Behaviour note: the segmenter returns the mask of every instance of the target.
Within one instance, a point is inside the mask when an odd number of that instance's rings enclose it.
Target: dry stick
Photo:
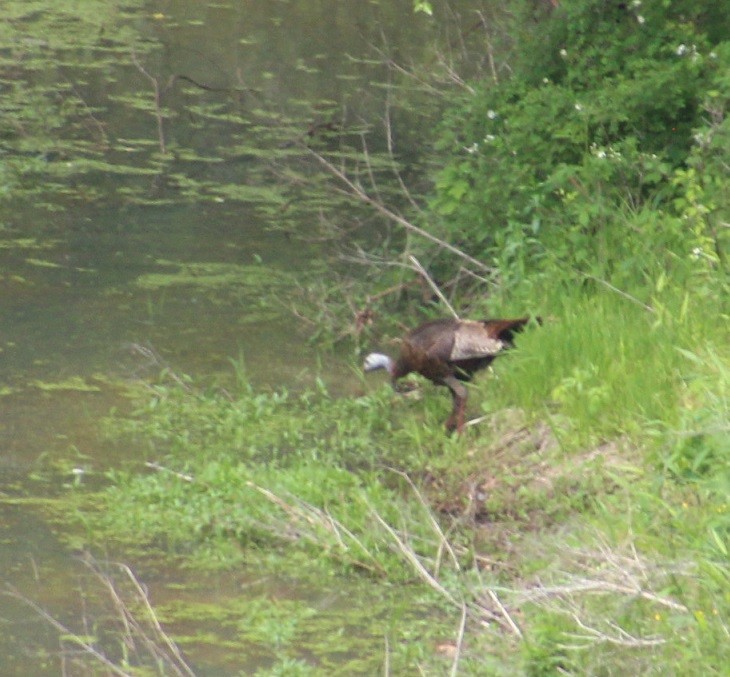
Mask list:
[[[138,60],[136,53],[133,47],[131,54],[133,63],[138,69],[152,84],[155,96],[155,113],[157,121],[158,138],[160,146],[161,153],[166,155],[166,146],[164,134],[163,119],[161,108],[161,93],[158,79],[151,75]]]
[[[342,171],[325,158],[308,147],[304,147],[316,159],[334,176],[344,183],[348,190],[362,201],[367,204],[386,217],[402,226],[405,230],[412,232],[432,242],[456,255],[482,270],[492,272],[491,268],[445,241],[432,235],[386,207],[380,202],[374,199],[355,183]]]
[[[408,70],[399,64],[385,53],[384,50],[372,44],[371,48],[382,60],[382,64],[398,73],[407,77],[414,81],[427,92],[445,99],[448,94],[432,85],[426,80],[418,76],[413,72]],[[355,60],[351,56],[350,60]]]
[[[374,302],[389,295],[403,290],[411,286],[417,282],[416,280],[411,280],[413,281],[398,283],[382,291],[375,294],[369,295],[366,298],[367,305],[370,305]]]
[[[42,608],[27,598],[22,595],[13,588],[8,585],[8,590],[2,594],[9,596],[22,602],[28,606],[57,630],[70,641],[76,643],[113,673],[122,677],[131,677],[130,673],[125,672],[117,666],[90,644],[84,641],[72,631],[57,620]]]
[[[423,213],[423,210],[412,196],[402,177],[401,173],[398,169],[393,157],[395,156],[392,129],[391,114],[390,89],[389,87],[385,103],[386,106],[384,119],[388,152],[391,163],[391,168],[397,180],[403,194],[416,212]]]
[[[468,427],[477,425],[490,418],[492,414],[484,415],[466,421],[465,426]]]
[[[147,619],[151,625],[157,639],[161,640],[171,653],[165,654],[155,642],[147,634],[138,620],[130,611],[127,604],[122,600],[112,579],[100,569],[96,562],[90,555],[86,554],[82,559],[85,565],[92,571],[107,590],[121,616],[129,637],[139,636],[145,643],[151,655],[163,660],[176,674],[194,677],[194,673],[186,663],[178,648],[166,633],[160,624],[155,611],[149,601],[147,593],[127,564],[119,563],[114,563],[116,567],[124,573],[131,582],[138,599],[142,601],[147,613]]]
[[[446,538],[438,523],[435,519],[430,509],[422,495],[409,476],[404,472],[388,466],[388,469],[404,478],[409,485],[421,504],[425,510],[434,531],[438,534],[440,542],[440,549],[446,549],[449,553],[453,563],[457,571],[461,570],[456,554]]]
[[[494,284],[494,281],[487,278],[479,275],[471,270],[462,266],[459,269],[458,273],[463,273],[476,279],[481,282],[485,284],[485,285]]]
[[[632,635],[613,623],[608,623],[617,632],[617,636],[611,636],[595,628],[588,626],[575,614],[571,613],[572,618],[577,625],[589,635],[586,636],[573,633],[570,635],[576,639],[588,640],[594,642],[604,642],[620,646],[637,647],[648,647],[661,645],[666,643],[666,639],[660,637],[638,638]]]
[[[144,345],[134,342],[127,345],[131,353],[139,355],[147,360],[154,365],[163,368],[165,374],[170,376],[173,380],[187,392],[191,392],[192,388],[180,377],[171,369],[167,365],[154,348],[152,345]],[[147,385],[148,389],[152,390],[151,386]]]
[[[384,677],[390,677],[390,650],[389,643],[387,635],[384,637],[385,651],[384,667],[383,671]]]
[[[73,82],[69,80],[67,80],[71,90],[77,98],[82,104],[86,111],[88,117],[94,124],[98,130],[103,143],[107,148],[109,145],[109,141],[106,133],[105,126],[94,114],[90,106],[82,96]]]
[[[392,527],[386,523],[375,510],[371,508],[373,514],[375,518],[394,540],[405,557],[413,566],[422,579],[454,605],[460,608],[465,604],[459,601],[451,595],[451,593],[439,583],[431,573],[426,569],[412,550],[408,548]]]
[[[602,279],[595,276],[577,271],[581,275],[587,279],[590,279],[605,286],[612,291],[618,294],[628,300],[638,305],[650,313],[656,313],[656,309],[624,291],[614,286],[605,280]]]
[[[409,258],[415,267],[439,298],[446,306],[454,317],[458,320],[459,316],[446,298],[415,256],[409,254]]]
[[[687,607],[670,599],[634,587],[621,585],[605,581],[586,579],[576,579],[576,583],[550,587],[542,586],[534,588],[522,596],[525,602],[535,602],[540,599],[546,598],[571,596],[578,593],[615,593],[630,596],[635,596],[681,612],[688,612]]]
[[[177,660],[179,664],[178,671],[194,677],[194,673],[186,663],[178,647],[163,629],[144,589],[128,565],[119,563],[118,565],[131,581],[139,597],[143,602],[148,614],[148,619],[152,624],[158,636],[165,644],[170,652]]]
[[[511,629],[518,637],[522,637],[522,632],[514,621],[509,613],[497,596],[495,592],[489,587],[487,591],[491,599],[498,608]]]
[[[375,518],[386,530],[394,540],[403,554],[423,580],[441,594],[454,605],[460,608],[465,608],[465,603],[459,601],[447,590],[438,581],[423,565],[415,554],[402,540],[391,526],[387,524],[377,512],[370,507]],[[503,620],[496,614],[490,613],[491,617],[503,627],[510,629],[516,635],[522,637],[521,631],[494,592],[490,588],[489,594],[502,615]]]
[[[450,673],[451,677],[456,677],[458,671],[458,667],[462,651],[467,615],[467,608],[466,604],[462,604],[462,614],[459,631],[457,638],[456,650]]]
[[[485,39],[487,55],[489,65],[493,81],[495,85],[499,83],[499,79],[495,62],[493,45],[491,40],[485,35]],[[486,28],[488,26],[488,22],[482,11],[478,11],[477,13],[479,17],[481,25]]]
[[[169,473],[187,482],[194,482],[195,478],[188,474],[184,474],[163,466],[156,462],[145,462],[145,467],[161,472]]]
[[[299,505],[297,506],[288,503],[271,491],[248,480],[247,485],[263,494],[266,498],[294,518],[303,519],[313,527],[320,526],[328,526],[330,532],[334,534],[340,544],[347,553],[350,549],[341,537],[343,532],[374,564],[367,565],[364,561],[357,560],[358,565],[369,570],[382,572],[382,567],[358,537],[328,513],[294,496]]]

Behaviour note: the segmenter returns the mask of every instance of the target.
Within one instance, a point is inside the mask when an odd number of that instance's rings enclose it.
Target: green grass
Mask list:
[[[443,390],[425,386],[420,399],[403,397],[370,382],[368,395],[335,399],[320,385],[308,393],[258,392],[246,384],[241,368],[238,393],[160,385],[132,417],[110,419],[109,434],[126,441],[136,463],[110,474],[101,509],[84,515],[90,539],[121,538],[183,554],[193,566],[216,567],[258,561],[293,576],[299,570],[402,586],[404,597],[426,605],[439,619],[434,635],[453,638],[463,606],[468,611],[467,642],[458,656],[460,674],[513,674],[516,664],[523,675],[656,673],[719,674],[730,661],[730,566],[730,447],[730,373],[724,317],[704,307],[666,300],[661,312],[651,312],[609,290],[590,295],[562,294],[547,302],[547,322],[520,335],[516,350],[497,361],[494,373],[480,376],[470,398],[471,413],[487,410],[487,418],[460,438],[446,438],[442,424],[451,402]],[[399,667],[452,665],[434,650],[432,644],[418,646],[417,659],[401,653]],[[405,637],[412,626],[406,621],[397,631]],[[159,464],[153,469],[141,466],[144,459]]]
[[[519,337],[519,351],[496,362],[497,386],[489,386],[491,408],[517,405],[566,429],[565,442],[568,446],[583,446],[593,441],[627,435],[641,439],[653,424],[676,426],[688,382],[696,377],[698,364],[721,358],[717,353],[727,348],[727,317],[708,314],[700,307],[689,313],[678,306],[676,315],[651,311],[609,290],[588,296],[562,291],[560,295],[546,301],[548,319],[539,331],[530,331]]]

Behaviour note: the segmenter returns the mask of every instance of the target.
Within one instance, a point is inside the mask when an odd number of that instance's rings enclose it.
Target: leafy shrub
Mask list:
[[[438,175],[432,207],[443,219],[443,229],[471,253],[488,257],[499,270],[507,287],[514,287],[529,277],[575,280],[588,274],[628,288],[652,285],[663,272],[685,279],[698,264],[689,262],[691,252],[702,254],[700,263],[713,270],[724,263],[721,222],[727,214],[727,199],[721,188],[726,173],[718,161],[728,147],[724,92],[730,70],[730,51],[708,16],[718,16],[713,2],[664,4],[658,0],[640,3],[564,2],[550,17],[525,29],[540,32],[535,50],[523,50],[514,78],[498,85],[478,83],[476,94],[458,102],[446,116],[438,146],[453,158]]]

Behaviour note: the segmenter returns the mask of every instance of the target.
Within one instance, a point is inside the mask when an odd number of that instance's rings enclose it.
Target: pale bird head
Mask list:
[[[381,353],[371,353],[366,356],[363,365],[364,372],[368,372],[380,369],[384,369],[390,373],[392,372],[393,363],[390,357]]]

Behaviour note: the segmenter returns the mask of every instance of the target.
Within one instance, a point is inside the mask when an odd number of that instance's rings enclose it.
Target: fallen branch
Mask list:
[[[287,501],[271,491],[248,480],[247,485],[259,492],[284,512],[291,517],[293,521],[304,522],[314,529],[320,528],[334,536],[342,552],[348,553],[352,550],[343,536],[357,547],[366,556],[367,562],[351,556],[350,561],[367,570],[382,574],[384,569],[357,536],[329,513],[294,496],[291,497],[294,502]],[[303,534],[312,540],[316,540],[315,535],[311,534]]]
[[[341,170],[324,157],[307,146],[303,147],[334,176],[346,186],[350,194],[372,207],[382,215],[400,225],[406,230],[426,239],[442,248],[447,250],[483,271],[493,272],[493,269],[447,242],[429,233],[390,209],[381,202],[373,198],[351,179]]]
[[[598,643],[609,643],[615,645],[634,648],[641,647],[653,647],[667,643],[665,639],[657,636],[643,638],[635,637],[614,623],[608,621],[608,625],[615,631],[616,635],[610,635],[596,628],[586,625],[576,614],[572,612],[571,616],[574,622],[587,634],[583,635],[576,633],[572,633],[567,636],[580,640],[586,640],[591,644]],[[585,649],[585,646],[574,646],[566,645],[565,648],[580,649]]]
[[[185,661],[179,649],[163,629],[149,600],[148,594],[128,565],[121,563],[114,564],[132,584],[133,592],[133,600],[141,603],[146,613],[144,618],[140,619],[139,614],[132,612],[129,604],[124,601],[113,579],[101,569],[93,558],[87,554],[82,560],[97,577],[105,587],[117,610],[130,638],[136,638],[144,643],[150,655],[154,657],[156,663],[166,666],[166,671],[171,671],[180,676],[194,677],[194,673]],[[145,618],[151,627],[151,632],[147,631],[141,623]]]
[[[161,465],[156,462],[145,462],[145,467],[161,472],[165,472],[173,475],[187,482],[191,483],[195,481],[194,477],[188,474],[184,474]]]
[[[61,623],[41,607],[31,600],[26,597],[10,586],[8,586],[2,594],[22,602],[53,627],[63,636],[65,641],[72,642],[82,648],[88,655],[92,657],[100,663],[113,674],[123,677],[132,677],[131,674],[121,669],[88,642],[69,628]]]
[[[429,285],[434,292],[449,310],[454,317],[458,320],[459,316],[427,272],[423,267],[415,256],[409,254],[409,258],[417,270]]]
[[[164,118],[162,111],[161,98],[161,90],[159,80],[148,72],[138,59],[135,48],[133,48],[131,54],[132,62],[137,68],[152,84],[154,92],[154,97],[155,113],[157,124],[158,141],[160,146],[160,151],[164,156],[166,153],[166,145],[163,122]]]
[[[127,564],[113,564],[131,585],[131,589],[124,590],[99,564],[91,555],[86,554],[81,559],[102,585],[111,601],[115,614],[112,618],[118,625],[116,636],[125,649],[125,664],[148,665],[151,673],[191,677],[195,674],[188,664],[177,646],[163,629],[149,600],[147,592]],[[59,621],[39,605],[8,585],[2,594],[22,602],[55,629],[59,633],[62,645],[72,645],[80,648],[85,656],[102,665],[106,672],[122,677],[130,677],[138,673],[136,668],[131,672],[124,669],[108,658],[102,650],[93,645],[99,640],[88,627],[88,619],[82,618],[84,629],[77,632]],[[106,610],[103,617],[110,617]]]
[[[463,644],[466,626],[467,614],[467,608],[466,604],[462,604],[462,613],[455,651],[454,658],[450,673],[450,677],[456,677],[458,673],[458,667],[463,648]]]
[[[424,509],[429,519],[431,525],[433,529],[439,537],[439,555],[437,562],[441,560],[440,552],[445,549],[449,554],[456,571],[462,570],[457,557],[436,519],[433,517],[433,513],[426,501],[408,474],[394,468],[387,468],[392,472],[402,477],[409,485]]]
[[[377,522],[385,529],[395,542],[401,552],[410,563],[421,578],[430,586],[455,606],[462,608],[465,602],[457,600],[446,588],[444,588],[438,581],[426,568],[421,562],[415,553],[412,548],[408,547],[396,532],[375,510],[371,508],[372,513]]]

